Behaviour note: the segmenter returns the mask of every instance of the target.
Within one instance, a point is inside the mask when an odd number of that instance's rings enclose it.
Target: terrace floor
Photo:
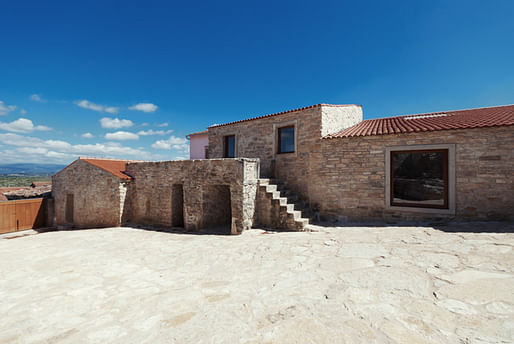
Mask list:
[[[16,237],[2,236],[0,243],[0,343],[330,343],[514,343],[514,223],[475,223],[436,228],[424,227],[314,227],[317,232],[295,233],[269,233],[262,230],[249,230],[238,236],[180,234],[129,228],[115,228],[52,232]]]

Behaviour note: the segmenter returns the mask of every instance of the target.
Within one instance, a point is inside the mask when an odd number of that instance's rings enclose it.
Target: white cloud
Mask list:
[[[33,94],[32,96],[31,94],[31,98],[33,101],[40,102],[46,102],[46,100],[44,100],[41,96],[37,94]]]
[[[157,124],[157,127],[167,127],[168,125],[168,124],[166,121],[165,123]]]
[[[152,144],[152,148],[157,149],[168,150],[172,149],[176,150],[185,151],[189,149],[189,145],[187,144],[187,140],[184,138],[180,138],[172,135],[169,139],[165,140],[159,140]]]
[[[150,130],[144,131],[139,131],[137,134],[141,136],[158,135],[165,135],[169,134],[174,131],[172,130],[157,130],[155,131],[151,129]]]
[[[47,126],[41,125],[36,125],[34,129],[38,131],[49,131],[53,130],[52,128]]]
[[[6,106],[3,101],[0,101],[0,115],[7,115],[9,111],[10,112],[13,111],[17,108],[15,107],[17,106],[11,105]]]
[[[139,103],[127,108],[130,110],[135,110],[145,112],[147,113],[156,111],[158,107],[154,104],[150,103]]]
[[[104,111],[111,114],[114,114],[118,113],[119,108],[117,107],[106,107],[105,106]]]
[[[130,127],[134,125],[132,121],[124,119],[112,118],[105,117],[101,119],[100,120],[101,125],[103,128],[116,129],[126,127]]]
[[[40,131],[48,131],[53,129],[46,126],[41,125],[35,126],[31,120],[23,118],[20,118],[16,120],[8,123],[0,122],[0,129],[13,132],[23,133],[27,133],[31,132],[35,130]]]
[[[0,161],[5,163],[10,162],[20,162],[21,155],[24,161],[68,163],[79,156],[113,157],[149,160],[163,160],[168,157],[156,154],[153,154],[142,149],[136,149],[113,142],[79,145],[73,145],[67,142],[58,140],[43,140],[39,138],[10,133],[0,134],[0,143],[7,145],[17,147],[0,151]]]
[[[91,133],[88,132],[83,134],[82,133],[81,137],[89,139],[94,137]]]
[[[105,135],[105,139],[110,140],[135,140],[139,139],[139,136],[137,134],[129,132],[122,131],[118,131],[113,133],[108,133]]]
[[[28,112],[24,109],[21,109],[20,112],[23,116],[25,114]]]
[[[78,101],[74,101],[76,105],[82,108],[88,109],[99,112],[106,112],[111,114],[115,114],[118,113],[119,109],[118,107],[109,107],[101,105],[91,102],[87,100],[82,100]]]

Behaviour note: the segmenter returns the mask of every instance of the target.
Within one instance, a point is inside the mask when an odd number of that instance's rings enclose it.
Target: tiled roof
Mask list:
[[[196,132],[186,135],[187,138],[191,137],[189,136],[201,135],[208,134],[208,131],[206,130],[204,131]]]
[[[132,178],[126,174],[125,175],[126,165],[129,161],[127,160],[103,159],[89,158],[78,158],[81,160],[110,173],[115,176],[121,179],[128,180]]]
[[[337,133],[325,136],[324,138],[338,138],[406,133],[419,132],[427,132],[443,130],[477,128],[514,125],[514,105],[502,106],[461,110],[402,116],[386,118],[365,120],[356,125],[341,131]]]
[[[223,124],[218,124],[210,126],[209,128],[213,128],[218,127],[225,126],[238,123],[249,121],[266,118],[285,114],[297,111],[300,111],[318,107],[322,106],[333,107],[342,107],[355,106],[359,106],[361,105],[347,104],[343,104],[339,105],[335,104],[328,104],[320,103],[320,104],[294,109],[266,115],[254,117],[246,119],[236,121]]]
[[[19,187],[1,187],[0,189],[0,193],[7,193],[13,191],[15,191],[23,189],[27,189],[27,187],[21,186]]]
[[[0,192],[0,201],[6,201],[8,200],[6,196],[4,194]]]
[[[34,181],[33,183],[32,181],[31,187],[37,187],[50,185],[53,183],[50,181]]]

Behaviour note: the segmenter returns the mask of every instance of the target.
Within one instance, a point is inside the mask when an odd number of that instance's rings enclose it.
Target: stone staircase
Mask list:
[[[314,218],[314,215],[303,201],[298,198],[298,196],[287,188],[287,183],[279,180],[266,178],[260,178],[258,181],[259,185],[257,205],[257,224],[263,226],[278,229],[297,231],[305,231],[310,219]]]

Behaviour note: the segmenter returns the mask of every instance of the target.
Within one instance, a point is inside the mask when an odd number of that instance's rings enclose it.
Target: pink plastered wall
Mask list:
[[[190,159],[205,159],[205,147],[208,146],[208,135],[206,134],[202,134],[200,135],[194,135],[190,136]]]

